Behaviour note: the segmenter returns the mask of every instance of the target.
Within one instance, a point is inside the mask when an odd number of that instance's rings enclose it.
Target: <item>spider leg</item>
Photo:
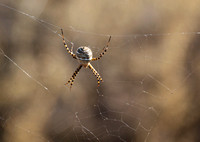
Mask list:
[[[106,45],[103,49],[102,53],[100,53],[99,57],[95,58],[92,58],[92,61],[95,61],[101,59],[105,53],[106,52],[107,52],[109,44],[111,40],[111,36],[110,36],[108,41]]]
[[[72,50],[73,48],[73,43],[72,45],[72,49],[70,50],[67,45],[64,38],[63,30],[61,29],[62,36],[63,42],[64,45],[67,51],[72,57],[76,59],[76,55],[74,54]]]
[[[72,44],[71,49],[71,53],[73,53],[73,49],[74,45],[71,41],[71,46]]]
[[[79,72],[82,67],[82,65],[80,65],[75,71],[70,79],[65,85],[69,84],[70,82],[70,89],[71,89],[74,82],[76,76]]]
[[[98,86],[100,86],[100,82],[103,82],[103,80],[99,74],[89,62],[88,66],[92,71],[95,76],[96,76],[98,84]]]

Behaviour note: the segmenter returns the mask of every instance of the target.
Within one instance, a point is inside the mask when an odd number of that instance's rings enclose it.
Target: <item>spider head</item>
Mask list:
[[[76,52],[76,56],[81,64],[86,65],[92,60],[92,52],[90,48],[85,46],[82,46],[78,48]]]

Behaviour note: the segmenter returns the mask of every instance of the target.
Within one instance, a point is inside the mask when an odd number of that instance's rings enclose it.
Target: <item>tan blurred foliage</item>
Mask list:
[[[86,109],[94,104],[98,104],[98,94],[96,88],[96,79],[89,70],[83,69],[77,77],[71,92],[68,88],[62,85],[67,81],[78,66],[77,61],[73,60],[66,52],[60,38],[41,24],[32,19],[7,8],[0,6],[0,48],[22,68],[38,81],[48,87],[49,92],[35,82],[1,54],[0,59],[0,110],[1,128],[0,141],[7,142],[23,142],[70,141],[82,141],[80,140],[75,140],[68,131],[75,120],[74,112]],[[199,53],[199,35],[195,34],[173,34],[166,36],[139,37],[129,36],[113,36],[109,50],[100,62],[93,63],[105,81],[102,85],[99,90],[105,96],[104,101],[112,110],[119,110],[122,106],[122,102],[126,102],[127,100],[148,106],[153,106],[159,113],[158,117],[150,121],[150,116],[142,116],[141,124],[151,125],[150,135],[147,137],[148,133],[138,131],[128,140],[140,141],[144,141],[144,137],[150,142],[183,142],[200,141],[199,131],[200,133],[199,92],[199,62],[200,58]],[[75,44],[75,47],[82,45],[90,45],[96,57],[108,40],[108,36],[99,36],[87,33],[80,33],[79,30],[98,34],[113,35],[126,35],[138,33],[141,34],[150,33],[154,34],[163,33],[198,32],[200,16],[199,8],[200,2],[195,0],[189,1],[183,0],[169,1],[151,0],[63,0],[58,1],[48,0],[20,0],[12,1],[5,0],[1,2],[38,18],[59,26],[63,28],[67,39]],[[133,113],[132,107],[126,106],[126,113],[139,119],[144,112],[137,109],[138,113]],[[92,126],[100,127],[95,117],[91,122],[84,123],[89,127]],[[90,116],[94,114],[89,108],[82,117]],[[141,82],[145,84],[135,85],[134,82]],[[54,27],[49,27],[53,29],[60,31]],[[105,141],[115,141],[108,139]],[[77,30],[69,31],[74,28]],[[105,98],[109,96],[110,100]]]

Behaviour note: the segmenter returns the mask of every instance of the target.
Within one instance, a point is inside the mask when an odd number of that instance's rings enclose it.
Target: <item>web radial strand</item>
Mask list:
[[[0,76],[1,103],[0,104],[0,126],[2,133],[0,140],[13,141],[21,140],[22,141],[32,140],[36,142],[43,141],[47,142],[78,141],[91,142],[96,141],[145,142],[150,142],[153,140],[168,140],[169,135],[172,142],[178,139],[186,139],[189,141],[195,141],[199,131],[198,125],[199,111],[191,108],[198,108],[199,104],[198,100],[199,84],[199,31],[193,32],[188,32],[186,28],[184,32],[177,32],[177,30],[167,29],[163,32],[140,34],[112,34],[112,43],[109,47],[108,53],[104,59],[92,63],[104,79],[104,85],[98,88],[94,87],[92,78],[95,77],[85,71],[76,78],[77,83],[74,90],[68,91],[63,84],[64,84],[67,78],[78,64],[67,57],[63,48],[62,39],[60,32],[61,27],[43,20],[2,3],[0,3],[0,7],[15,13],[15,14],[7,14],[13,16],[18,14],[27,17],[40,26],[28,27],[29,24],[17,24],[19,20],[12,21],[18,17],[13,17],[9,19],[15,24],[10,29],[16,28],[21,30],[16,30],[9,38],[9,42],[1,42],[4,38],[2,37],[0,41]],[[98,56],[102,48],[99,44],[94,45],[97,40],[102,46],[109,36],[108,34],[94,33],[78,29],[76,26],[65,26],[66,36],[65,40],[72,44],[75,50],[82,42],[87,48],[89,43],[94,54]],[[30,44],[25,40],[28,34],[24,37],[20,34],[28,30],[32,35],[37,35]],[[31,52],[35,50],[34,56],[38,66],[27,58],[26,54]],[[54,40],[46,31],[61,38]],[[197,16],[191,16],[189,21],[182,22],[178,27],[184,23],[191,25],[191,18]],[[101,77],[93,70],[98,81],[101,81]],[[90,61],[91,57],[87,56],[78,58],[82,60],[86,58]],[[180,129],[182,133],[187,135],[176,135],[180,131],[176,131]],[[26,48],[21,48],[20,43],[27,45]],[[6,24],[2,28],[9,29],[6,27],[13,24]],[[186,129],[191,125],[192,132]],[[194,121],[187,120],[189,115]],[[34,31],[44,31],[39,34]],[[44,41],[38,44],[37,40]],[[70,38],[77,39],[72,42]],[[73,52],[72,47],[68,52]],[[145,31],[145,29],[140,29],[138,31]],[[1,23],[7,20],[4,18]],[[31,30],[35,27],[39,29]],[[34,48],[27,52],[29,48]],[[75,74],[71,79],[75,79]],[[184,120],[184,125],[180,120]],[[142,26],[149,24],[143,23]],[[39,51],[34,49],[38,47]],[[42,94],[51,94],[46,96]],[[28,22],[27,19],[22,19]],[[45,35],[48,40],[45,40]]]

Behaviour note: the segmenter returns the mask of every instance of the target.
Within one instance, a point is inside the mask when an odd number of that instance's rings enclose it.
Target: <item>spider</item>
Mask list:
[[[73,43],[71,49],[71,51],[68,47],[65,41],[64,36],[62,28],[61,31],[62,35],[63,43],[67,51],[73,58],[78,60],[80,64],[78,68],[75,71],[70,79],[65,85],[70,84],[70,89],[71,89],[74,82],[76,76],[79,72],[82,67],[88,68],[87,67],[92,71],[95,76],[96,76],[98,85],[97,86],[99,87],[101,82],[103,82],[103,80],[99,74],[90,63],[91,61],[95,61],[101,59],[103,55],[104,55],[108,48],[109,44],[111,40],[111,36],[110,36],[108,41],[106,45],[103,49],[102,53],[100,53],[98,57],[94,58],[93,57],[92,52],[90,48],[86,46],[82,46],[77,49],[76,54],[73,53]]]

